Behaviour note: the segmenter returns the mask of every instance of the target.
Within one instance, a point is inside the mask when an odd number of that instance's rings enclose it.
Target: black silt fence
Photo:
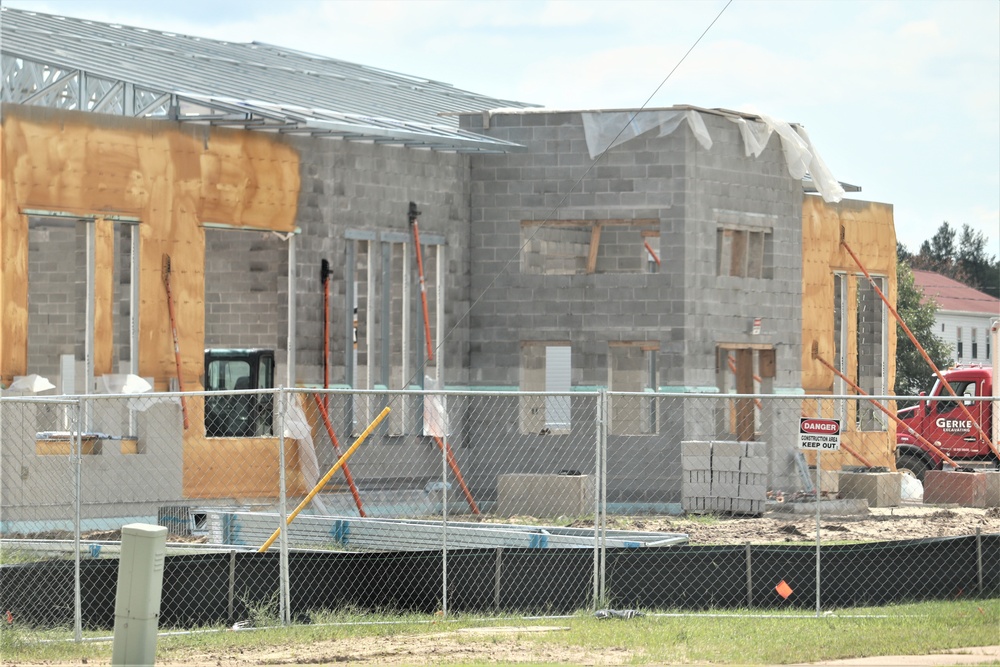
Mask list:
[[[672,610],[815,608],[815,546],[767,545],[608,549],[606,568],[606,594],[609,607]],[[822,609],[829,609],[978,596],[1000,596],[1000,535],[974,536],[822,547],[821,556]],[[472,613],[570,613],[593,605],[593,551],[589,549],[489,549],[454,550],[448,553],[448,598],[450,611]],[[311,612],[345,610],[432,613],[442,607],[441,552],[338,553],[294,552],[289,553],[290,607],[294,619],[307,620]],[[278,617],[279,554],[242,552],[169,556],[165,562],[160,622],[162,628],[229,624],[254,617],[255,610],[269,609]],[[42,627],[72,625],[73,564],[70,560],[0,565],[0,612],[10,611],[18,623]],[[113,629],[118,562],[113,559],[89,559],[81,562],[82,622],[85,629]],[[794,591],[785,599],[774,588],[783,580]]]

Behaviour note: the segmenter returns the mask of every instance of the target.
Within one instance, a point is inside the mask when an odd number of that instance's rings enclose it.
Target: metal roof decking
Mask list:
[[[0,46],[3,74],[0,101],[68,109],[243,127],[247,129],[323,135],[459,152],[506,152],[522,148],[517,144],[459,129],[454,113],[482,111],[493,108],[530,106],[519,102],[488,97],[436,81],[257,42],[237,43],[7,8],[0,9]]]

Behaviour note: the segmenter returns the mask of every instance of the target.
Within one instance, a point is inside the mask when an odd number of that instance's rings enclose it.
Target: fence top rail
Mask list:
[[[732,393],[660,389],[635,392],[615,391],[590,388],[559,392],[543,391],[523,391],[515,389],[386,389],[382,388],[370,389],[297,387],[293,388],[277,387],[276,388],[209,391],[75,394],[35,396],[29,395],[0,396],[0,403],[40,403],[64,405],[74,405],[82,401],[121,400],[126,399],[178,399],[182,397],[209,397],[223,395],[272,395],[280,393],[313,394],[324,396],[453,396],[495,397],[500,396],[535,397],[594,397],[601,396],[647,398],[678,397],[694,399],[740,399],[801,401],[805,400],[844,401],[923,401],[934,403],[960,400],[967,403],[990,403],[1000,400],[991,396],[960,396],[956,398],[950,395],[930,396],[831,394],[781,393]]]
[[[56,396],[41,396],[15,395],[13,396],[0,396],[0,403],[40,403],[66,405],[76,405],[79,401],[77,397],[60,395]]]

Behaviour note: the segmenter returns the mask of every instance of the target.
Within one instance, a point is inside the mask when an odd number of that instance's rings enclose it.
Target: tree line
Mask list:
[[[897,311],[937,367],[943,369],[954,363],[952,346],[938,336],[935,321],[937,307],[932,300],[924,304],[922,291],[914,284],[912,269],[928,270],[944,275],[992,296],[1000,298],[1000,260],[986,250],[987,237],[964,223],[959,233],[945,220],[931,239],[924,241],[916,254],[910,253],[904,245],[897,242]],[[899,396],[915,396],[930,389],[932,371],[907,335],[897,323],[896,368],[895,394]]]
[[[974,230],[967,224],[963,224],[960,233],[945,220],[931,239],[923,241],[917,254],[910,253],[904,245],[897,242],[897,256],[900,261],[905,261],[911,269],[916,269],[932,271],[951,278],[994,297],[1000,298],[1000,262],[996,255],[991,255],[987,249],[987,238],[983,232]]]

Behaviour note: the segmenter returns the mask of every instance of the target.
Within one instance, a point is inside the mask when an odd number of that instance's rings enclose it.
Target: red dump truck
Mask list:
[[[940,372],[959,398],[952,397],[940,379],[936,380],[928,398],[941,397],[941,400],[922,400],[916,405],[899,410],[897,414],[906,426],[897,426],[896,449],[896,466],[902,472],[909,472],[922,480],[926,470],[941,468],[942,458],[915,435],[921,435],[961,466],[994,469],[1000,467],[1000,462],[990,446],[989,438],[996,444],[1000,427],[1000,389],[994,381],[998,376],[998,335],[1000,320],[993,322],[990,330],[992,354],[992,367],[983,365],[962,365]]]

